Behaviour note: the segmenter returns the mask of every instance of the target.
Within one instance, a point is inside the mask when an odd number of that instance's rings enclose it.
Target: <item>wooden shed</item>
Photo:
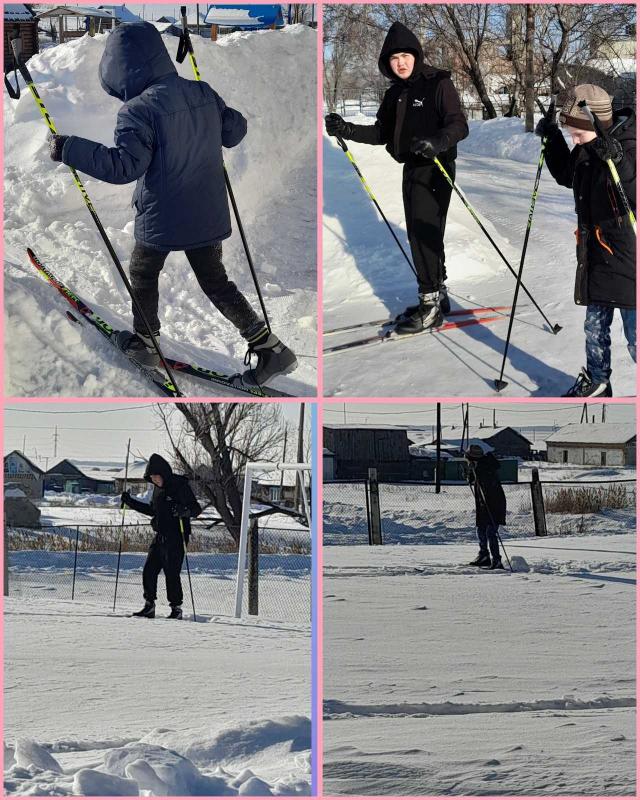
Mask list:
[[[51,20],[56,26],[56,36],[60,44],[71,39],[78,38],[88,33],[92,35],[110,30],[116,26],[117,20],[112,12],[91,7],[71,6],[55,6],[39,13],[36,17],[40,20]]]
[[[324,426],[323,446],[333,453],[335,460],[335,479],[363,479],[367,477],[369,467],[376,467],[379,480],[405,480],[409,478],[411,469],[411,458],[409,450],[409,441],[406,429],[389,425],[365,425],[355,426],[334,424]]]
[[[29,5],[17,4],[6,4],[3,8],[4,36],[4,74],[13,69],[14,65],[14,58],[10,42],[15,39],[21,39],[21,48],[22,56],[25,62],[33,55],[39,53],[38,32],[38,22]]]

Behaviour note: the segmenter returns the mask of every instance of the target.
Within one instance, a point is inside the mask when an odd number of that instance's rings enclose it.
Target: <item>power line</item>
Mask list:
[[[77,410],[47,410],[20,408],[6,408],[4,412],[14,412],[38,414],[88,414],[86,413],[98,414],[111,413],[132,410],[136,410],[155,407],[158,404],[155,403],[135,406],[119,407],[104,409],[92,409],[79,411]]]

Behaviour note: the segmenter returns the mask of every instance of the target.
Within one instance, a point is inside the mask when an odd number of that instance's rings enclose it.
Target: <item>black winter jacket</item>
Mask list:
[[[202,510],[189,485],[188,479],[184,476],[174,474],[168,462],[159,455],[154,453],[150,457],[144,477],[149,481],[152,474],[160,474],[163,479],[163,487],[155,486],[150,504],[131,498],[127,503],[133,510],[151,517],[151,525],[156,534],[156,541],[171,545],[182,546],[182,533],[180,525],[181,517],[183,523],[185,540],[188,545],[191,530],[190,517],[197,517]],[[189,516],[178,517],[173,513],[176,506],[187,512]]]
[[[499,462],[492,453],[488,453],[473,464],[470,473],[470,481],[473,485],[476,510],[476,527],[485,527],[493,522],[497,525],[506,525],[506,498],[498,475],[499,469]]]
[[[636,237],[624,211],[607,165],[592,152],[590,144],[574,146],[571,152],[559,128],[549,138],[545,152],[546,164],[557,183],[573,189],[578,225],[576,233],[577,245],[577,269],[574,298],[577,305],[597,304],[623,308],[635,308],[636,284]],[[621,142],[624,157],[617,167],[624,190],[635,214],[636,202],[636,119],[634,110],[627,108],[614,113],[613,125],[607,133]]]
[[[410,153],[412,139],[446,134],[450,147],[438,157],[441,161],[451,163],[457,156],[456,144],[468,136],[468,127],[457,92],[450,78],[450,73],[425,64],[423,50],[417,37],[401,23],[394,22],[384,41],[379,60],[379,68],[382,74],[391,80],[392,84],[385,94],[378,112],[375,125],[355,125],[350,140],[373,145],[385,145],[388,152],[397,162],[418,165],[431,164],[431,159]],[[392,52],[400,50],[411,52],[416,58],[413,74],[407,79],[401,79],[394,74],[389,65],[389,57]]]

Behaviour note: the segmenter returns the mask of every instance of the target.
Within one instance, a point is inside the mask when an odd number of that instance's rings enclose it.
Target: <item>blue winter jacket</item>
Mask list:
[[[157,29],[147,21],[120,25],[109,35],[99,68],[99,76],[103,90],[125,102],[118,114],[114,136],[115,147],[110,147],[76,136],[70,136],[65,143],[62,156],[64,163],[98,179],[115,184],[123,184],[138,180],[131,204],[136,208],[135,239],[142,245],[164,251],[192,249],[212,244],[231,235],[231,225],[223,169],[222,146],[233,147],[246,135],[246,119],[237,111],[227,107],[219,95],[206,83],[180,78]]]

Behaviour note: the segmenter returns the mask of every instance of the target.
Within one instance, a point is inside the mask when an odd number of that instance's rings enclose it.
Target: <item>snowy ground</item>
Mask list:
[[[635,533],[614,536],[552,537],[507,543],[515,567],[524,558],[530,572],[489,573],[462,566],[476,555],[473,543],[406,547],[324,547],[324,794],[441,795],[629,795],[635,794]]]
[[[167,795],[276,794],[310,794],[310,632],[308,624],[285,624],[220,616],[203,619],[202,623],[138,620],[114,617],[91,603],[9,598],[5,603],[5,703],[4,724],[6,793],[16,795]]]
[[[544,167],[524,271],[524,282],[551,322],[564,326],[557,336],[552,335],[531,302],[521,291],[505,374],[509,386],[500,393],[506,396],[560,396],[571,386],[584,360],[583,308],[573,303],[575,268],[575,215],[571,191],[558,186]],[[416,281],[338,144],[324,136],[324,329],[392,317],[416,299]],[[428,395],[483,396],[494,391],[493,380],[499,375],[508,323],[508,313],[502,321],[446,332],[433,336],[422,336],[326,355],[324,362],[324,384],[327,396],[421,396]],[[524,133],[521,119],[502,119],[470,123],[470,137],[459,145],[456,181],[513,267],[517,272],[541,142],[535,135]],[[455,193],[451,201],[445,238],[449,291],[454,308],[512,304],[515,281]],[[384,149],[350,142],[348,146],[401,242],[406,242],[401,186],[402,166],[393,161]],[[613,353],[613,391],[616,396],[635,395],[635,368],[626,350],[620,317],[616,315],[612,331]],[[379,329],[374,327],[324,337],[326,347],[351,341]],[[373,118],[362,116],[351,120],[372,125]]]
[[[296,372],[273,383],[285,392],[313,395],[316,379],[316,266],[315,83],[317,34],[306,26],[291,26],[282,31],[230,35],[217,44],[196,37],[194,44],[201,75],[231,104],[248,118],[248,135],[238,147],[225,152],[225,160],[274,331],[297,352],[300,365]],[[53,272],[116,329],[131,326],[129,299],[66,167],[50,162],[46,140],[47,129],[28,90],[15,102],[5,94],[5,231],[6,393],[11,395],[148,396],[152,391],[144,378],[94,330],[75,326],[65,318],[66,302],[40,278],[25,256],[29,245]],[[82,135],[110,145],[120,102],[106,95],[99,85],[97,71],[107,34],[79,39],[48,49],[28,61],[39,91],[60,133]],[[182,253],[170,254],[160,280],[162,339],[165,352],[176,358],[226,372],[240,372],[246,346],[233,327],[217,313],[200,290]],[[133,245],[132,185],[113,186],[88,178],[83,183],[126,270]],[[224,243],[224,259],[230,276],[257,307],[257,299],[235,222],[233,237]],[[193,395],[223,394],[225,390],[183,378],[179,387]],[[188,59],[178,69],[183,78],[194,78]],[[167,46],[173,57],[177,39],[166,37]]]

